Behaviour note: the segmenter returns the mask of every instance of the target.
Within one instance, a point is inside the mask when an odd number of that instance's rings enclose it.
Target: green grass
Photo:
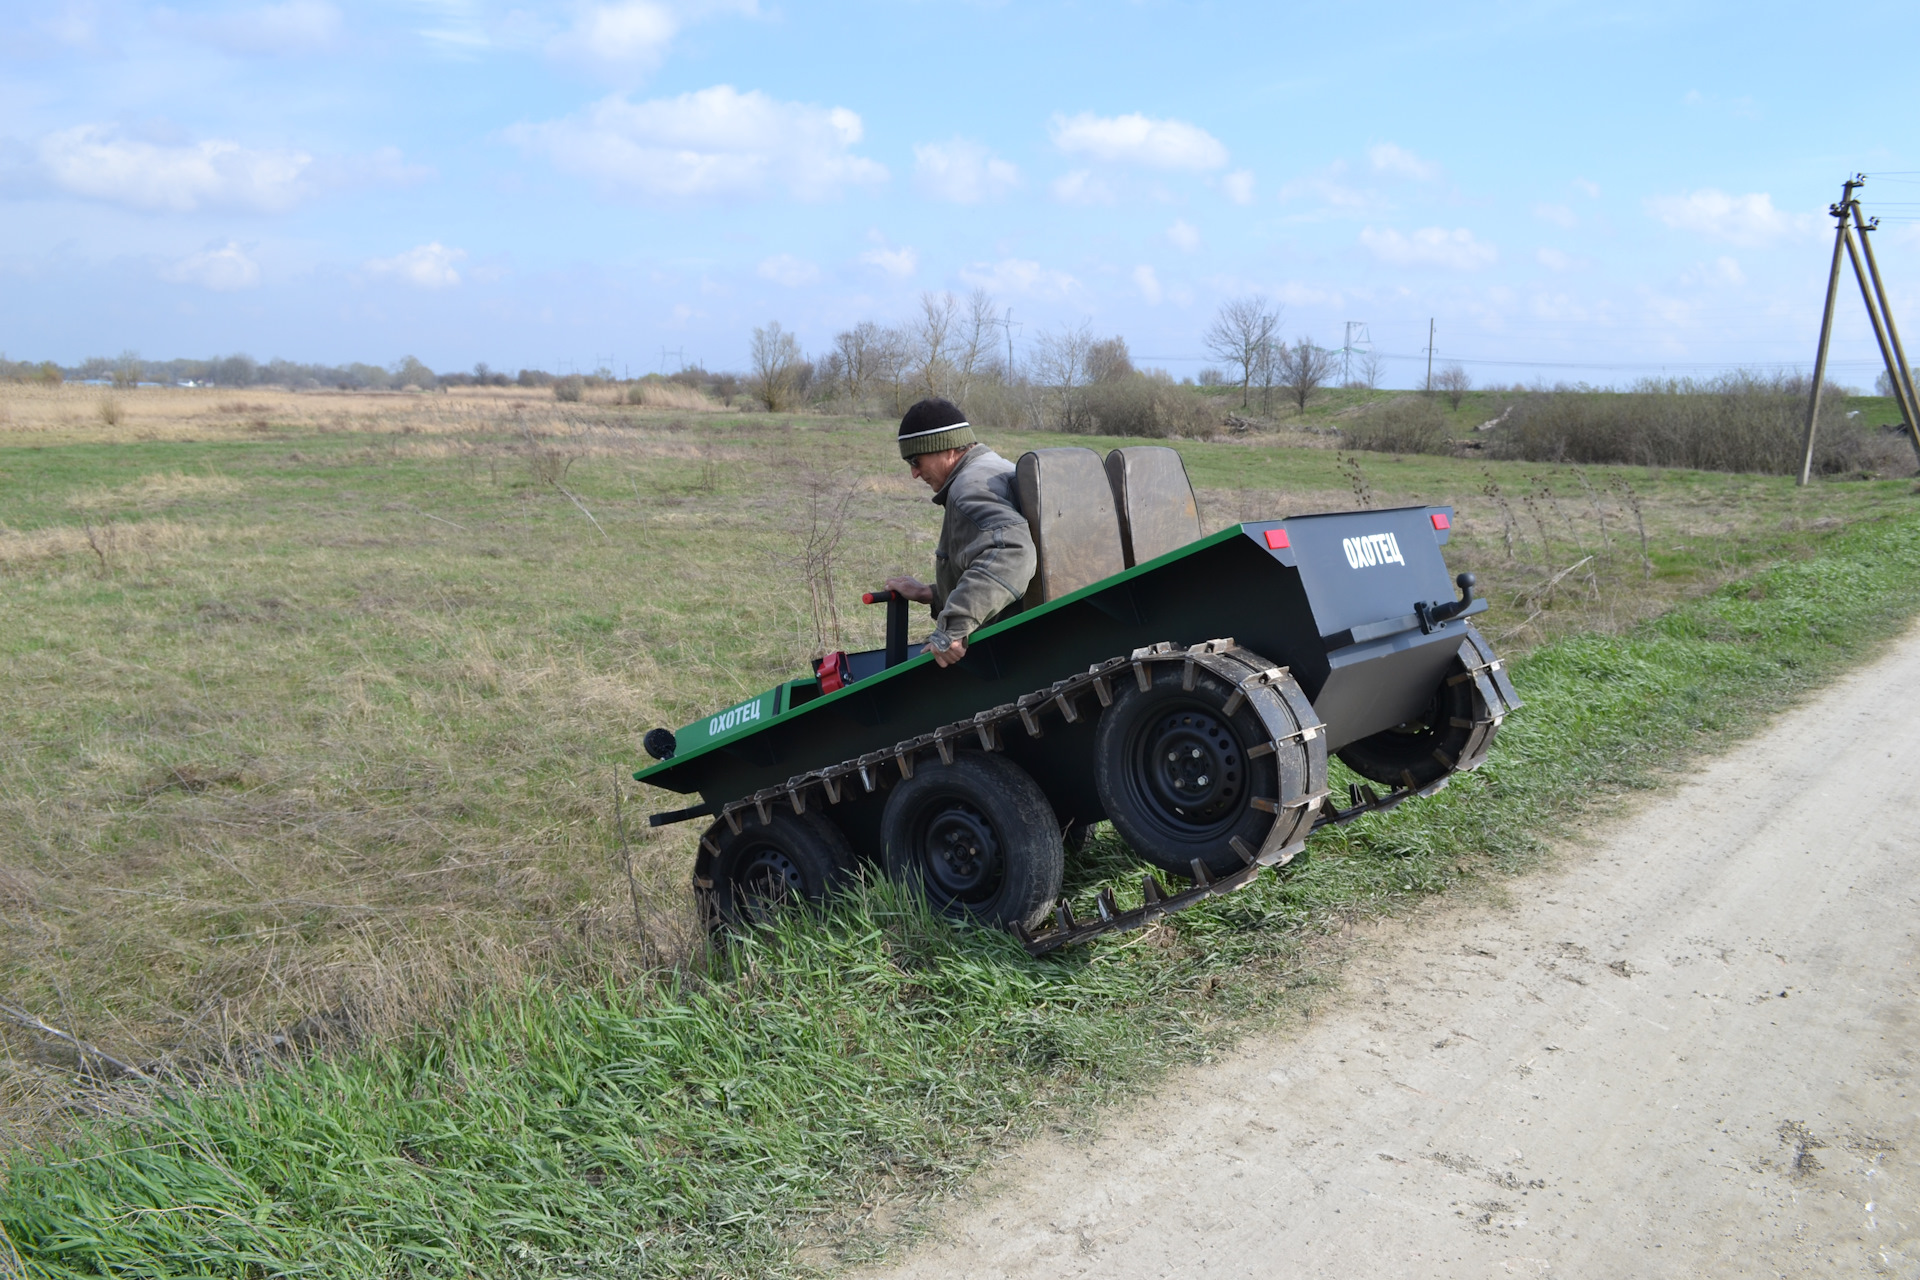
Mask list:
[[[1565,636],[1513,664],[1527,708],[1506,727],[1490,763],[1433,799],[1317,839],[1292,871],[1142,935],[1035,962],[1005,938],[932,921],[881,888],[841,904],[827,920],[799,920],[674,978],[585,986],[538,980],[478,997],[443,1025],[329,1057],[265,1066],[243,1085],[166,1092],[143,1117],[83,1122],[60,1143],[12,1153],[0,1194],[0,1220],[36,1275],[540,1275],[625,1269],[640,1274],[750,1275],[803,1271],[876,1196],[937,1185],[968,1168],[988,1145],[1146,1084],[1159,1067],[1209,1052],[1318,975],[1311,944],[1322,927],[1351,912],[1388,909],[1461,880],[1531,867],[1567,821],[1715,748],[1861,659],[1920,612],[1920,516],[1909,510],[1865,520],[1814,548],[1617,634]],[[1072,886],[1082,896],[1137,872],[1111,837],[1099,837]]]
[[[629,784],[617,815],[613,799],[648,727],[681,724],[801,672],[817,641],[795,555],[810,497],[849,484],[855,494],[835,585],[841,600],[897,571],[927,572],[939,513],[888,450],[888,423],[759,415],[691,419],[590,406],[569,418],[479,418],[451,430],[431,396],[379,400],[391,421],[355,414],[338,427],[207,425],[203,441],[70,440],[35,448],[0,433],[0,572],[11,606],[0,615],[0,847],[0,982],[15,1003],[121,1058],[204,1074],[277,1034],[302,1042],[376,1039],[449,1016],[471,998],[541,978],[569,989],[634,979],[690,944],[687,828],[645,834],[637,814],[682,802]],[[1208,525],[1371,502],[1452,502],[1458,510],[1449,562],[1480,574],[1490,633],[1508,654],[1563,634],[1616,631],[1758,565],[1817,554],[1849,526],[1912,510],[1915,495],[1901,480],[1795,487],[1780,478],[1368,456],[1359,462],[1270,441],[1181,442]],[[54,1042],[0,1026],[0,1125],[16,1136],[65,1128],[72,1062]],[[847,605],[840,644],[878,645],[881,613]],[[1006,434],[1001,449],[1117,441]],[[536,472],[546,453],[594,520]],[[1628,487],[1644,516],[1652,565],[1643,567]],[[641,902],[638,922],[623,864],[631,853]],[[1544,591],[1553,573],[1584,560],[1589,567]]]

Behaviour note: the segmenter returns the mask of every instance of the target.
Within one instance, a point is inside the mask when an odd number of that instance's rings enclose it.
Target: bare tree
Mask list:
[[[913,364],[915,345],[914,337],[910,330],[903,327],[878,329],[873,356],[876,382],[883,383],[889,388],[895,416],[903,413],[906,406],[906,392]]]
[[[776,320],[764,328],[754,328],[750,352],[751,376],[754,395],[764,403],[770,412],[777,412],[789,406],[796,393],[797,373],[804,360],[796,336],[784,331]]]
[[[1275,356],[1279,384],[1288,391],[1295,404],[1297,413],[1302,412],[1315,393],[1327,382],[1333,367],[1333,353],[1314,345],[1310,337],[1303,337],[1290,346],[1284,343],[1277,344]]]
[[[835,336],[835,353],[839,359],[839,376],[851,410],[857,408],[881,377],[888,339],[886,333],[872,321],[864,321]]]
[[[1270,413],[1272,408],[1272,391],[1280,371],[1280,361],[1286,349],[1285,342],[1277,337],[1271,337],[1259,345],[1254,378],[1262,388],[1262,413]]]
[[[1461,404],[1465,393],[1471,389],[1473,384],[1470,376],[1459,364],[1451,364],[1444,368],[1435,376],[1434,385],[1446,398],[1452,408],[1457,410]]]
[[[1129,350],[1123,337],[1117,336],[1109,339],[1092,342],[1089,346],[1086,355],[1087,380],[1091,383],[1116,381],[1134,372]]]
[[[958,300],[949,292],[923,292],[920,298],[921,314],[911,325],[916,348],[915,357],[919,365],[918,379],[928,396],[937,396],[949,393],[953,370],[953,348],[959,316]]]
[[[1032,363],[1036,380],[1052,402],[1052,413],[1057,429],[1070,432],[1084,430],[1087,424],[1085,390],[1089,380],[1088,359],[1093,343],[1087,322],[1039,335]]]
[[[1203,339],[1210,353],[1227,364],[1238,368],[1243,395],[1242,408],[1248,407],[1251,385],[1258,371],[1263,350],[1276,335],[1280,319],[1280,311],[1270,306],[1264,295],[1255,294],[1224,302]]]
[[[1383,373],[1383,358],[1377,350],[1369,348],[1362,355],[1359,366],[1360,374],[1359,381],[1369,393],[1377,390]]]
[[[959,320],[953,351],[953,391],[958,402],[964,405],[974,379],[992,364],[999,324],[994,301],[984,289],[975,289],[967,300],[966,312]]]

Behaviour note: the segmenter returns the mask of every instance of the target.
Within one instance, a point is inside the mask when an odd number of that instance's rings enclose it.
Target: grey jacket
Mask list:
[[[936,577],[932,607],[936,618],[935,646],[944,648],[940,638],[964,640],[976,629],[1018,610],[1038,564],[1029,524],[1019,508],[1014,485],[1015,466],[983,444],[974,444],[931,501],[946,509],[936,554]]]

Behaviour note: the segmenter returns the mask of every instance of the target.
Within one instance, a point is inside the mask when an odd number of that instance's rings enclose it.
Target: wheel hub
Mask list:
[[[1232,810],[1241,793],[1241,751],[1232,733],[1219,718],[1197,710],[1183,710],[1165,715],[1146,736],[1143,764],[1148,792],[1160,808],[1177,821],[1199,825],[1212,823]]]
[[[786,901],[804,896],[804,878],[796,862],[783,851],[775,848],[762,848],[752,852],[744,859],[736,878],[741,898],[749,914],[756,919],[765,920]]]
[[[953,804],[929,816],[922,842],[923,862],[930,888],[947,899],[973,903],[988,900],[997,889],[1002,873],[1001,847],[992,827],[983,814],[964,804]]]

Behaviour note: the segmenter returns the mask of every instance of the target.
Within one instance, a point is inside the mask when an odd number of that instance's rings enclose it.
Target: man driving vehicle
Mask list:
[[[1019,508],[1014,486],[1015,466],[978,440],[961,410],[946,399],[928,398],[913,404],[902,418],[898,432],[899,449],[915,477],[934,490],[932,501],[945,509],[942,528],[935,554],[935,581],[931,586],[907,575],[888,579],[887,588],[910,600],[929,604],[935,616],[935,628],[925,647],[940,667],[949,667],[966,656],[968,636],[981,627],[1018,611],[1038,565],[1028,521]]]

